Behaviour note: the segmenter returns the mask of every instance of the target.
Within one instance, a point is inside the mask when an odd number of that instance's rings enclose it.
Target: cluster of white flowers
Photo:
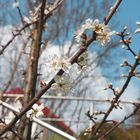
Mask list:
[[[98,41],[99,45],[104,46],[108,41],[109,43],[111,35],[115,33],[115,32],[110,30],[109,26],[104,24],[105,23],[99,23],[99,20],[97,19],[93,21],[92,19],[88,19],[84,22],[86,23],[82,25],[81,28],[79,28],[75,34],[75,38],[78,43],[80,43],[82,41],[82,37],[81,37],[85,30],[89,29],[90,30],[94,31],[96,34],[96,40]]]
[[[44,109],[44,105],[43,104],[39,105],[38,104],[34,104],[32,107],[32,109],[27,112],[26,115],[29,119],[30,118],[31,121],[33,118],[33,117],[37,117],[37,119],[40,115],[44,115],[43,114],[42,110]]]
[[[49,57],[46,63],[46,65],[49,69],[47,71],[52,73],[52,71],[56,73],[61,69],[65,72],[62,76],[56,75],[54,79],[55,83],[53,84],[52,85],[51,89],[58,95],[66,95],[71,89],[73,81],[74,81],[69,74],[70,70],[71,70],[72,66],[70,62],[70,59],[65,57],[58,57],[58,56],[54,54],[54,55]],[[84,22],[86,23],[77,31],[76,38],[77,42],[80,42],[82,39],[82,37],[81,37],[85,30],[89,29],[95,32],[96,34],[96,38],[100,45],[106,45],[104,44],[110,41],[110,36],[115,32],[111,32],[108,26],[102,23],[99,23],[99,20],[96,19],[94,22],[92,19],[88,19]],[[77,63],[78,67],[77,67],[79,72],[77,73],[80,73],[83,68],[85,68],[88,64],[88,52],[86,51],[77,59]]]
[[[57,95],[63,95],[61,94],[65,95],[69,92],[71,88],[71,83],[72,85],[70,78],[71,77],[67,74],[64,74],[63,76],[56,75],[54,79],[55,81],[54,85],[53,83],[52,85],[52,89],[56,91],[57,93]]]
[[[53,76],[52,75],[54,76],[60,69],[64,71],[64,74],[62,76],[56,75],[54,79],[55,81],[55,82],[52,86],[51,88],[55,94],[56,95],[66,95],[69,91],[71,88],[71,82],[70,78],[71,79],[69,75],[70,70],[72,66],[70,62],[70,59],[66,57],[59,57],[55,54],[51,55],[47,58],[47,60],[46,65],[48,69],[47,68],[48,76],[49,77]],[[52,78],[47,78],[50,79]]]
[[[57,72],[58,70],[62,69],[64,72],[69,73],[69,69],[71,68],[71,64],[69,59],[67,58],[62,58],[64,57],[59,58],[57,55],[53,55],[52,57],[51,55],[46,64],[49,68],[49,71],[53,71]]]
[[[135,33],[140,33],[140,28],[137,28],[135,31]],[[140,26],[140,22],[136,22],[137,26]]]
[[[77,75],[81,73],[84,68],[86,68],[88,64],[88,53],[87,51],[85,52],[77,59],[77,63],[73,65],[70,63],[70,59],[66,57],[59,57],[55,54],[52,55],[47,58],[46,66],[47,66],[48,77],[53,74],[53,73],[56,74],[61,68],[64,72],[64,74],[62,76],[56,75],[54,79],[55,81],[55,82],[52,86],[51,88],[57,96],[58,95],[66,95],[72,88],[73,82],[76,77],[74,76],[69,76],[73,74],[72,73],[73,69],[77,71]],[[50,78],[46,78],[48,79]]]

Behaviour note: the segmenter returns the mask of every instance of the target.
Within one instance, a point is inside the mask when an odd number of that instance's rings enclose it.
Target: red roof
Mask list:
[[[55,123],[64,130],[68,133],[72,135],[74,135],[74,133],[70,128],[70,127],[66,125],[63,121],[56,121]],[[59,117],[54,114],[51,113],[51,110],[47,107],[46,106],[43,110],[44,115],[47,117],[53,118],[56,119],[54,118],[58,119]],[[3,94],[23,94],[23,90],[20,88],[16,88],[9,91],[7,91]],[[41,104],[40,101],[39,104]]]
[[[11,91],[7,91],[3,94],[23,94],[23,90],[20,88],[17,88],[13,89],[9,90]]]

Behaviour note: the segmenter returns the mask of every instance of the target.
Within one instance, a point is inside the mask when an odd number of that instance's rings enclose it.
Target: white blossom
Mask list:
[[[133,32],[136,33],[140,33],[140,28],[138,28]],[[138,22],[140,21],[136,22],[137,26],[140,26],[140,22]]]
[[[140,28],[139,28],[137,29],[136,29],[134,33],[140,33]]]
[[[139,21],[135,23],[138,24],[136,25],[140,26],[140,22]]]
[[[121,77],[126,77],[126,75],[125,74],[121,74]]]
[[[135,55],[135,59],[139,60],[140,62],[140,55],[139,53],[136,57]]]
[[[64,75],[62,76],[56,75],[54,79],[56,83],[52,84],[52,89],[56,91],[57,93],[55,94],[59,95],[62,94],[66,95],[70,90],[71,88],[71,84],[69,75]]]
[[[80,30],[80,28],[77,30],[74,36],[75,36],[75,39],[77,43],[80,43],[82,39],[81,36],[82,35],[84,31],[84,27],[82,28]]]
[[[96,40],[98,41],[99,45],[103,46],[108,42],[110,41],[111,34],[112,36],[115,32],[114,31],[110,31],[110,29],[107,24],[106,26],[104,23],[100,23],[98,19],[96,19],[93,21],[92,19],[88,19],[84,22],[86,23],[82,25],[81,28],[79,28],[75,35],[76,35],[75,38],[78,43],[80,43],[82,39],[81,36],[84,32],[84,31],[88,29],[94,31],[96,34]]]
[[[127,26],[124,26],[124,27],[125,32],[128,28]]]
[[[121,90],[119,89],[121,88],[117,87],[114,89],[116,94],[119,94]]]
[[[107,30],[105,31],[104,31],[98,34],[96,38],[97,42],[98,40],[99,45],[103,46],[111,40],[110,36],[111,37],[112,34],[113,36],[114,32],[109,32],[111,31]]]
[[[17,8],[19,5],[19,1],[17,0],[14,2],[13,3],[13,8]]]
[[[94,19],[93,30],[94,31],[98,34],[102,32],[102,28],[103,30],[105,26],[104,24],[100,24],[98,19],[96,19],[95,21]]]
[[[31,17],[33,16],[29,17],[23,16],[23,21],[29,24],[33,22],[37,21],[37,18],[39,17],[35,16]]]
[[[82,29],[84,30],[89,29],[93,29],[94,23],[92,19],[88,18],[87,20],[86,18],[85,24],[82,25]]]
[[[69,73],[69,69],[71,68],[71,64],[69,60],[70,59],[64,58],[62,57],[59,62],[60,64],[61,69],[65,72],[68,73]]]
[[[52,10],[52,6],[47,4],[46,5],[44,12],[45,16],[46,15]]]
[[[108,25],[106,25],[103,23],[99,23],[99,21],[97,18],[94,22],[94,23],[93,31],[95,31],[97,35],[96,40],[98,41],[99,45],[103,46],[110,41],[111,38],[110,38],[115,32],[116,31],[111,31]]]
[[[92,19],[88,18],[87,20],[86,18],[85,24],[82,25],[81,28],[78,29],[75,34],[75,39],[77,43],[80,43],[82,39],[81,36],[84,32],[84,31],[88,29],[92,29],[93,31],[93,28],[94,24],[93,26],[94,23]]]
[[[25,16],[23,16],[23,21],[29,24],[33,21],[29,18]]]
[[[43,104],[39,105],[37,104],[35,104],[31,107],[33,108],[26,113],[27,117],[31,119],[31,121],[33,117],[37,117],[37,119],[40,115],[44,115],[43,114],[42,110],[44,109],[44,105]]]
[[[122,49],[126,49],[127,51],[128,47],[126,45],[122,45],[121,47]]]
[[[120,64],[121,67],[124,67],[124,64]]]
[[[59,63],[59,59],[57,55],[53,55],[55,56],[50,57],[50,60],[46,63],[49,65],[50,71],[53,70],[53,71],[57,71],[61,68]]]
[[[49,72],[50,71],[52,70],[56,72],[61,69],[65,72],[68,73],[70,68],[71,68],[71,64],[69,60],[70,59],[63,57],[65,58],[61,57],[62,58],[57,57],[57,55],[53,55],[53,56],[49,58],[46,64],[49,68]]]

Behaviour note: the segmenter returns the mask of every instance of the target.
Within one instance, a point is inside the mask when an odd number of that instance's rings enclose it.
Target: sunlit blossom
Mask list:
[[[138,28],[133,32],[136,33],[140,33],[140,28]],[[135,25],[140,26],[140,22],[139,21],[135,23],[137,24]]]
[[[17,0],[14,2],[13,3],[13,8],[17,8],[19,5],[19,1]]]
[[[61,68],[64,72],[69,73],[69,69],[71,68],[71,64],[68,58],[63,58],[63,57],[59,60],[60,66]]]
[[[114,32],[110,32],[109,30],[106,30],[102,32],[97,35],[96,40],[98,41],[99,45],[103,46],[107,43],[110,42],[111,38],[110,38],[112,34],[113,36]]]
[[[82,29],[84,30],[89,29],[93,29],[94,23],[92,19],[88,18],[87,20],[86,18],[85,24],[82,25]]]
[[[54,54],[53,58],[52,56],[50,62],[49,60],[50,68],[55,71],[56,71],[60,69],[61,68],[59,63],[59,59],[56,54],[55,56]]]
[[[50,57],[47,62],[46,64],[49,68],[50,72],[52,70],[56,72],[61,69],[65,72],[68,73],[70,68],[71,68],[71,64],[69,60],[70,59],[63,57],[65,58],[61,57],[62,58],[57,57],[57,55],[53,55],[55,56]]]
[[[107,27],[103,24],[100,24],[98,19],[94,20],[93,28],[93,32],[94,30],[97,34],[102,33],[102,32],[104,28],[105,27]]]
[[[135,30],[135,33],[140,33],[140,28],[139,28]]]
[[[74,36],[75,36],[75,39],[77,43],[80,43],[82,40],[81,35],[82,35],[84,31],[84,27],[82,28],[77,30]]]
[[[127,49],[129,48],[125,45],[122,45],[121,48],[123,49]]]
[[[139,21],[135,23],[138,24],[136,25],[140,26],[140,22]]]
[[[140,62],[140,52],[136,57],[135,55],[135,59],[139,60]]]
[[[116,94],[119,94],[121,90],[119,89],[121,88],[117,87],[114,89]]]
[[[78,29],[75,35],[75,38],[78,43],[80,43],[82,39],[82,37],[81,37],[85,30],[89,29],[90,30],[94,31],[96,34],[96,39],[101,47],[102,46],[103,46],[110,41],[110,37],[116,32],[112,31],[114,32],[110,31],[110,30],[109,26],[104,24],[105,23],[100,23],[98,19],[95,19],[94,21],[91,19],[87,19],[83,25],[82,24],[81,28]]]
[[[62,76],[56,75],[54,79],[55,81],[54,85],[53,83],[52,85],[52,89],[55,90],[57,95],[64,94],[65,95],[69,92],[71,88],[71,84],[69,75],[64,75]]]
[[[44,115],[43,114],[42,110],[44,109],[44,105],[43,104],[39,105],[37,104],[35,104],[31,107],[33,108],[26,113],[26,114],[28,118],[32,119],[33,117],[37,117],[37,119],[40,115]]]

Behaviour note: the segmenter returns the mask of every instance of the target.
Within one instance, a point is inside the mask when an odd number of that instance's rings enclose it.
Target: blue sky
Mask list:
[[[120,10],[121,10],[119,14],[120,20],[121,23],[125,24],[134,25],[134,22],[140,20],[140,6],[139,8],[140,4],[140,0],[123,0],[122,4],[120,6]]]

